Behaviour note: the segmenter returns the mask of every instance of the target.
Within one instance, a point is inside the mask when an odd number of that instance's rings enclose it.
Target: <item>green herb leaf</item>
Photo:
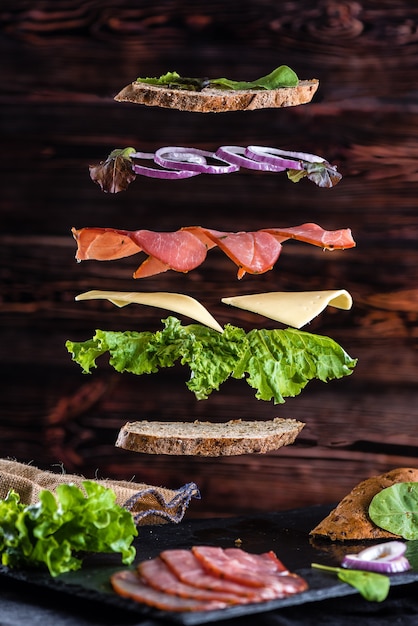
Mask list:
[[[343,568],[320,565],[321,564],[311,563],[313,568],[336,573],[339,579],[357,589],[364,598],[369,601],[380,602],[386,599],[390,588],[390,577],[370,571],[352,570]]]
[[[85,342],[66,341],[66,346],[72,357],[88,374],[95,365],[97,357],[109,352],[109,363],[117,372],[128,372],[139,375],[154,373],[164,367],[171,367],[177,362],[190,367],[191,375],[187,385],[198,399],[205,399],[225,381],[229,378],[244,378],[251,387],[257,390],[256,395],[258,399],[283,403],[285,397],[297,396],[310,380],[318,379],[324,382],[351,374],[356,362],[333,339],[289,328],[285,330],[253,330],[248,333],[232,325],[226,325],[223,334],[200,324],[183,325],[175,317],[171,316],[163,321],[164,328],[154,333],[129,331],[119,332],[97,330],[93,338]]]
[[[409,482],[407,483],[397,483],[387,488],[382,490],[374,496],[369,506],[369,515],[371,519],[377,526],[406,539],[413,540],[418,539],[418,482]]]
[[[0,549],[2,564],[10,567],[46,565],[52,576],[80,568],[82,564],[81,553],[87,552],[120,553],[124,564],[132,564],[136,551],[132,544],[133,538],[138,534],[131,514],[116,503],[116,495],[112,490],[92,481],[83,481],[84,492],[74,484],[62,484],[57,487],[54,495],[51,491],[42,490],[39,495],[39,502],[33,505],[22,505],[18,494],[12,490],[4,500],[0,501]]]

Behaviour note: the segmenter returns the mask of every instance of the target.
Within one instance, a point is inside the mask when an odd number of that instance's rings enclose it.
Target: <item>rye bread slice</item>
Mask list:
[[[296,87],[286,87],[273,90],[223,90],[211,88],[206,88],[198,92],[181,89],[169,88],[137,82],[133,82],[122,89],[114,98],[117,102],[124,102],[175,109],[183,111],[206,113],[215,113],[231,111],[244,111],[267,108],[278,108],[302,105],[311,101],[319,86],[318,79],[300,81]]]
[[[352,491],[344,497],[341,501],[310,533],[312,537],[329,539],[333,541],[355,541],[394,538],[398,536],[376,526],[368,516],[369,505],[374,496],[382,490],[396,483],[407,482],[418,482],[418,469],[410,468],[397,468],[386,473],[366,479],[354,487]]]
[[[148,421],[128,422],[121,428],[116,443],[116,447],[148,454],[183,455],[213,457],[249,454],[262,454],[293,443],[305,424],[293,419],[276,418],[268,421],[245,421],[240,419],[219,423],[195,421],[190,423],[182,422],[158,422]]]

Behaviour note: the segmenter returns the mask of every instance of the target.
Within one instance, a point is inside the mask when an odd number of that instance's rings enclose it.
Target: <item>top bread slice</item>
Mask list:
[[[147,421],[129,422],[121,429],[115,446],[129,450],[149,454],[181,455],[214,457],[250,454],[261,454],[293,443],[305,424],[294,419],[276,418],[268,421],[246,421],[238,419],[220,423],[195,421],[191,422],[159,422]]]
[[[372,521],[368,515],[369,506],[374,496],[382,490],[397,483],[408,482],[418,482],[418,469],[410,468],[397,468],[386,473],[366,479],[354,487],[352,491],[344,497],[338,505],[310,532],[311,536],[319,538],[327,538],[333,541],[353,541],[397,538],[398,536],[378,527]]]
[[[296,106],[310,102],[318,88],[320,82],[316,79],[300,81],[296,87],[285,87],[269,90],[250,89],[246,90],[226,90],[207,87],[200,91],[194,91],[164,87],[138,82],[133,82],[122,89],[115,97],[115,101],[133,103],[192,112],[209,113],[215,113],[233,111],[246,111],[267,108],[276,108]]]

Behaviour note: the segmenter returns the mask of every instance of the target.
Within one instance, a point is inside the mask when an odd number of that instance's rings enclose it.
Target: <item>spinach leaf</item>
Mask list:
[[[418,570],[418,540],[407,541],[405,555],[409,562],[413,570]]]
[[[333,572],[337,574],[339,580],[348,584],[357,589],[366,600],[376,602],[381,602],[386,599],[390,588],[390,580],[388,576],[368,571],[341,568],[321,565],[314,563],[310,566],[317,569]]]
[[[269,74],[254,81],[236,81],[225,78],[211,79],[210,82],[210,86],[235,90],[250,89],[262,89],[269,90],[284,87],[294,87],[298,85],[299,80],[295,72],[289,67],[285,65],[281,65],[274,70]]]
[[[397,483],[381,491],[374,496],[369,506],[369,515],[372,521],[378,526],[405,539],[412,540],[418,539],[418,482],[407,482],[403,483]]]

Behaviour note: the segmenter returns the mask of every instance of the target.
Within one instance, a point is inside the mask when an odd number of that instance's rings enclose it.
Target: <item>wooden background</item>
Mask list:
[[[15,0],[0,9],[1,196],[0,395],[0,455],[85,475],[135,480],[173,487],[195,480],[203,497],[189,508],[189,515],[216,515],[288,508],[337,500],[363,478],[399,466],[415,466],[418,447],[418,246],[417,182],[418,136],[418,7],[415,1],[221,1]],[[75,294],[91,289],[181,291],[198,298],[223,323],[231,321],[249,328],[261,324],[261,318],[238,313],[219,303],[222,296],[258,291],[345,288],[354,296],[351,312],[326,311],[307,329],[334,337],[359,363],[352,377],[327,384],[311,383],[301,395],[278,406],[255,400],[252,390],[240,380],[227,383],[207,400],[198,402],[185,386],[185,373],[181,368],[145,378],[114,374],[104,363],[90,376],[84,376],[63,347],[66,339],[86,340],[98,327],[121,330],[159,327],[159,311],[135,306],[120,310],[102,302],[74,303]],[[296,242],[287,243],[273,272],[237,282],[235,265],[213,250],[203,266],[186,276],[171,272],[139,283],[131,278],[137,258],[111,263],[76,263],[71,227],[104,226],[131,229],[171,230],[194,224],[233,231],[295,225],[313,221],[328,229],[351,227],[358,246],[350,251],[328,253]],[[285,175],[242,172],[227,176],[203,176],[175,182],[138,178],[125,193],[106,195],[89,179],[88,164],[103,160],[113,148],[130,146],[149,152],[167,144],[213,149],[225,144],[264,145],[317,153],[336,164],[344,179],[333,190],[321,189],[306,180],[294,185]],[[173,69],[184,75],[255,79],[283,63],[289,64],[302,79],[319,78],[320,88],[311,104],[289,109],[202,115],[116,103],[112,96],[139,75],[158,75]],[[249,418],[268,419],[276,416],[295,417],[307,425],[294,445],[268,455],[218,459],[151,457],[114,448],[119,428],[128,420],[147,419],[179,420]]]

